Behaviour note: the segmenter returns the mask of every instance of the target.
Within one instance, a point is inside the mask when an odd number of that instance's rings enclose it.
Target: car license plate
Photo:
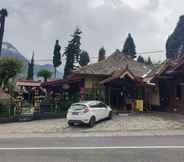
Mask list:
[[[73,112],[72,115],[79,115],[79,112]]]

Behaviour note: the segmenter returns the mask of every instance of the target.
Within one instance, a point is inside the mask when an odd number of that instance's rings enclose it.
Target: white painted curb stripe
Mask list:
[[[113,146],[111,147],[14,147],[10,148],[6,147],[4,148],[0,148],[0,150],[89,150],[106,149],[184,149],[184,146]]]

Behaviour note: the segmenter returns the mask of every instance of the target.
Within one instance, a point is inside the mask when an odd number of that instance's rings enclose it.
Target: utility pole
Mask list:
[[[8,14],[7,10],[3,8],[3,9],[0,10],[0,57],[1,55],[2,47],[3,39],[5,24],[5,20],[8,15]]]

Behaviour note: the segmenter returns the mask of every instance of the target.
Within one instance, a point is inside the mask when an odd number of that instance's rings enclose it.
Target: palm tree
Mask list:
[[[37,76],[39,77],[43,77],[45,82],[46,82],[48,81],[46,80],[52,76],[52,72],[46,69],[42,69],[38,72]]]
[[[1,9],[0,12],[0,57],[1,55],[2,46],[4,31],[5,23],[5,19],[8,15],[8,13],[6,9]]]

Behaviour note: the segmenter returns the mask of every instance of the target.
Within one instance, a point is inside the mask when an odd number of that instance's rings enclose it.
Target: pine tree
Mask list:
[[[148,57],[147,65],[148,63],[148,65],[152,65],[153,64],[151,60],[151,57]]]
[[[70,41],[69,41],[68,45],[65,49],[64,55],[66,56],[66,62],[64,70],[64,77],[65,77],[71,73],[78,68],[78,65],[81,51],[80,46],[81,45],[80,40],[81,39],[80,34],[82,33],[79,28],[77,28],[72,36],[72,40]]]
[[[33,80],[34,78],[34,51],[32,57],[31,62],[28,62],[28,66],[27,79],[29,80]]]
[[[144,58],[141,56],[139,56],[137,60],[138,61],[136,62],[145,63]]]
[[[123,53],[126,55],[131,56],[133,58],[137,57],[136,56],[136,47],[133,39],[130,33],[129,33],[127,38],[124,44],[124,46],[122,52]]]
[[[56,41],[53,54],[53,65],[55,69],[54,75],[55,73],[55,79],[56,77],[56,73],[57,67],[59,67],[60,66],[62,62],[61,61],[61,52],[60,54],[61,46],[59,44],[59,40],[56,40]]]
[[[184,53],[184,16],[183,14],[180,18],[174,31],[169,37],[166,43],[166,54],[167,58],[175,58],[180,55],[183,55]]]
[[[87,51],[82,51],[80,55],[80,59],[79,64],[82,66],[84,66],[88,64],[90,60],[89,55]]]
[[[103,61],[101,60],[105,60],[106,56],[105,57],[106,54],[106,52],[103,46],[102,48],[100,48],[98,56],[98,62]]]

